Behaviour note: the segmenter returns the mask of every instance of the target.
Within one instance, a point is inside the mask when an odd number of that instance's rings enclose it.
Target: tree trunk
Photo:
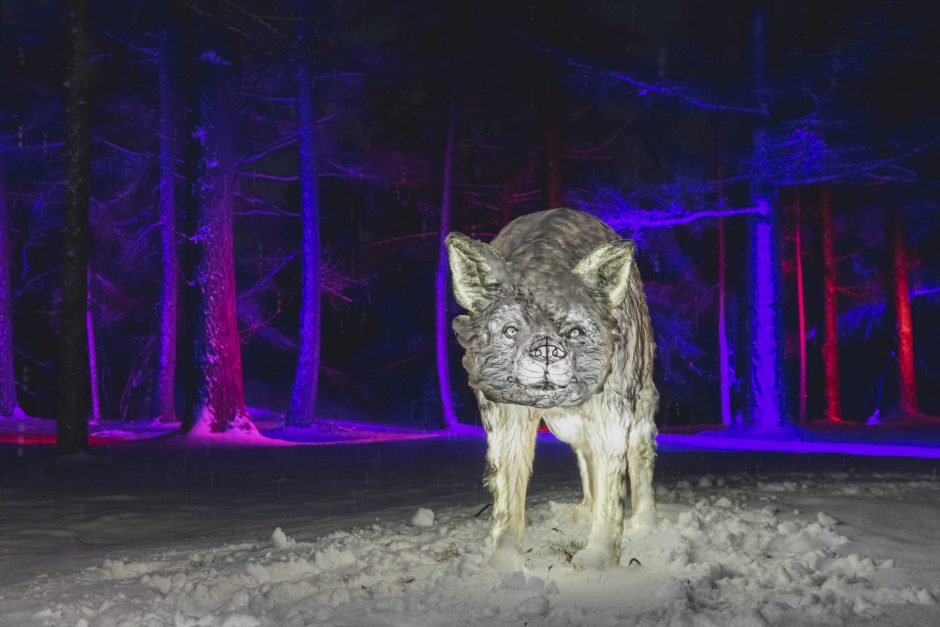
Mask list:
[[[310,0],[299,0],[300,8],[296,39],[299,57],[296,71],[297,91],[296,103],[299,126],[299,167],[302,228],[301,256],[302,270],[302,285],[300,319],[300,347],[289,411],[286,418],[287,426],[308,427],[315,419],[320,358],[321,333],[320,242],[316,140],[316,119],[309,62],[307,56],[312,37]]]
[[[250,433],[257,431],[245,408],[236,306],[233,229],[234,143],[235,132],[234,111],[231,101],[233,64],[220,26],[207,19],[200,19],[197,30],[198,48],[195,69],[196,92],[193,135],[196,140],[194,195],[195,240],[194,263],[195,285],[195,357],[198,380],[193,432],[216,434],[232,431]]]
[[[546,74],[543,84],[543,92],[546,135],[546,208],[551,209],[565,206],[565,197],[563,179],[563,166],[564,144],[562,136],[562,92],[556,70],[553,66],[546,69]]]
[[[62,247],[63,252],[60,351],[58,386],[59,413],[57,427],[56,450],[60,453],[72,453],[86,450],[88,446],[87,432],[89,384],[86,326],[90,172],[89,147],[89,87],[88,72],[89,56],[87,0],[68,0],[68,40],[66,96],[67,122],[66,155],[66,183]]]
[[[161,226],[161,246],[162,260],[159,346],[157,384],[158,419],[165,423],[173,423],[177,421],[175,409],[175,385],[179,271],[175,187],[175,165],[177,138],[176,90],[174,83],[178,53],[172,29],[172,3],[168,0],[162,9],[164,13],[160,33],[160,55],[158,64],[159,114],[159,214]]]
[[[842,422],[840,394],[837,310],[837,280],[830,189],[829,184],[822,184],[820,191],[820,214],[823,261],[824,313],[824,336],[822,349],[825,377],[826,419],[832,422]]]
[[[726,252],[727,254],[725,223],[724,218],[718,218],[719,249],[718,288],[718,329],[720,408],[722,424],[727,427],[732,425],[734,421],[731,411],[731,399],[732,371],[727,330],[727,275]],[[722,156],[721,152],[723,132],[723,128],[719,122],[716,146],[716,154],[718,189],[718,203],[722,209],[725,205],[725,194],[723,178]]]
[[[545,209],[551,209],[565,206],[565,191],[563,179],[564,137],[564,99],[558,64],[551,60],[545,60],[536,76],[540,83],[542,111],[545,136],[545,184],[544,193]],[[545,3],[532,3],[530,10],[533,17],[536,21],[535,29],[550,46],[560,49],[563,45],[565,32],[568,27],[566,7],[562,3],[549,2]]]
[[[758,212],[749,220],[749,243],[751,312],[749,398],[747,416],[750,423],[765,429],[777,429],[784,421],[784,384],[782,362],[782,316],[780,294],[780,252],[781,234],[779,214],[776,208],[776,193],[764,178],[768,165],[768,145],[770,141],[764,121],[757,120],[754,131],[754,172],[751,185],[751,200]],[[760,2],[753,15],[753,86],[766,105],[767,84],[766,75],[766,31],[767,11],[764,3]]]
[[[899,410],[902,418],[919,416],[914,361],[914,350],[912,321],[908,275],[909,262],[907,256],[904,221],[900,210],[885,209],[887,216],[887,232],[891,251],[894,305],[896,316],[896,326],[898,339],[896,352],[898,365],[900,396]]]
[[[90,424],[100,425],[102,416],[100,398],[99,378],[96,346],[94,320],[93,274],[89,263],[87,283],[86,314],[86,331],[88,350],[88,363],[90,398]]]
[[[805,304],[804,281],[802,257],[802,243],[801,232],[802,228],[801,201],[799,189],[795,193],[795,223],[794,227],[795,239],[795,255],[798,319],[799,363],[799,407],[798,424],[806,422],[807,412],[807,365]]]
[[[447,125],[447,133],[444,160],[443,187],[441,204],[437,271],[435,278],[435,337],[437,376],[442,409],[444,426],[451,429],[458,425],[458,419],[454,408],[452,388],[449,374],[448,343],[451,334],[448,323],[448,291],[447,279],[449,266],[445,241],[451,227],[451,211],[453,191],[453,166],[455,146],[456,102],[457,98],[456,83],[456,72],[451,77]]]
[[[198,81],[199,77],[195,60],[199,53],[197,38],[197,19],[194,11],[186,10],[179,13],[178,27],[181,40],[182,74],[181,87],[182,99],[185,105],[180,107],[184,119],[183,126],[187,131],[184,136],[182,146],[186,175],[183,191],[185,199],[178,208],[181,236],[178,242],[178,252],[180,267],[180,278],[178,296],[179,315],[177,323],[177,378],[180,382],[183,396],[181,422],[181,430],[188,433],[194,426],[196,409],[199,402],[200,375],[196,361],[196,327],[198,320],[195,269],[196,243],[196,209],[199,190],[199,170],[200,143],[194,131],[198,126],[198,117],[196,103],[199,91]]]
[[[719,287],[718,320],[719,365],[721,412],[722,424],[729,427],[733,422],[731,411],[731,369],[729,353],[729,346],[727,333],[726,304],[727,283],[726,278],[726,243],[724,218],[719,218],[718,226],[719,232]]]
[[[12,289],[10,275],[11,248],[9,221],[9,211],[5,186],[5,155],[0,146],[0,417],[9,417],[14,415],[18,406],[16,395],[12,318]]]

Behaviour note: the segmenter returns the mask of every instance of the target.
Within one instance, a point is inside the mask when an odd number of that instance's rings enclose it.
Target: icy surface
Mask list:
[[[540,441],[529,505],[524,572],[502,575],[485,566],[490,514],[481,484],[483,443],[475,440],[437,440],[351,447],[193,450],[176,446],[126,445],[78,461],[38,455],[15,462],[0,448],[0,625],[202,625],[213,626],[372,625],[705,625],[940,624],[940,527],[924,522],[940,520],[940,483],[933,472],[846,471],[838,459],[736,457],[711,453],[662,454],[656,488],[661,517],[653,529],[625,531],[620,565],[603,571],[575,571],[569,561],[582,545],[589,524],[573,522],[578,482],[574,459],[564,446]]]

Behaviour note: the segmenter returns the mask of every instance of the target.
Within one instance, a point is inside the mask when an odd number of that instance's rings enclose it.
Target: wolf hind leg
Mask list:
[[[655,498],[652,483],[653,473],[656,455],[656,446],[655,441],[656,427],[651,417],[634,424],[631,429],[628,440],[628,460],[631,491],[632,514],[630,522],[631,528],[648,528],[656,525],[656,511]]]

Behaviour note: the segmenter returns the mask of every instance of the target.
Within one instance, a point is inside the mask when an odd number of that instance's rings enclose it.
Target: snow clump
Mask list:
[[[434,523],[435,515],[432,510],[425,508],[419,508],[413,516],[411,520],[411,525],[418,527],[431,527]]]

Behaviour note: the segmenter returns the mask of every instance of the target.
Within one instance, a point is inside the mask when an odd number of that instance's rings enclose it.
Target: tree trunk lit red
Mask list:
[[[824,312],[824,335],[822,348],[825,376],[826,419],[833,422],[842,422],[839,375],[838,329],[837,320],[838,311],[837,304],[838,289],[830,188],[829,184],[822,184],[820,191],[820,213],[823,260]]]
[[[234,150],[234,111],[231,103],[233,66],[220,25],[201,19],[197,34],[199,48],[195,62],[196,96],[193,133],[196,143],[194,206],[195,220],[195,359],[198,378],[197,405],[193,431],[219,433],[237,429],[244,432],[254,432],[255,428],[246,410],[244,399],[239,331],[237,325],[233,234]]]
[[[795,193],[795,250],[798,320],[799,356],[799,410],[798,423],[805,423],[807,412],[807,366],[806,333],[805,301],[802,257],[801,218],[801,201],[798,188]]]
[[[899,210],[886,209],[888,226],[887,232],[891,249],[894,296],[898,342],[896,351],[899,374],[900,396],[900,409],[903,414],[913,416],[918,414],[916,382],[914,363],[914,349],[908,273],[909,265],[907,255],[903,217]]]

